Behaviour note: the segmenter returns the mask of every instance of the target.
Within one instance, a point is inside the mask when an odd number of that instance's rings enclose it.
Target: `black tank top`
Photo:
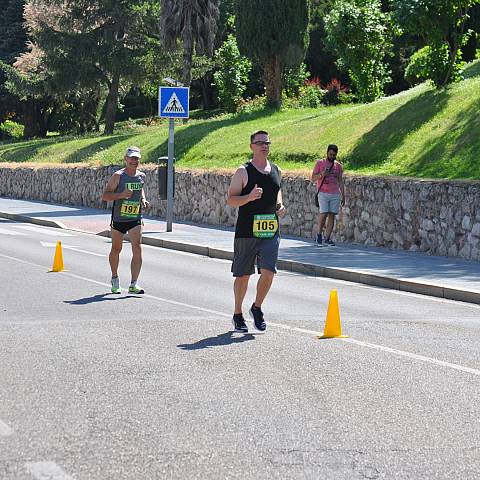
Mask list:
[[[235,238],[248,238],[253,237],[253,227],[254,215],[271,214],[276,214],[277,196],[281,186],[280,174],[277,166],[270,162],[271,170],[269,174],[261,174],[250,161],[244,164],[247,172],[248,180],[240,195],[246,195],[250,193],[256,185],[263,189],[262,197],[256,200],[239,207],[238,216],[236,224]]]

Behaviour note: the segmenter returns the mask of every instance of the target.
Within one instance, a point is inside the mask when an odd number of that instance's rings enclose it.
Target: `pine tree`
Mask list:
[[[60,90],[70,91],[98,89],[99,84],[105,86],[108,92],[104,108],[106,134],[111,134],[114,128],[119,92],[122,84],[141,83],[145,75],[145,65],[144,58],[154,49],[159,50],[158,38],[158,2],[151,0],[131,0],[127,1],[107,0],[27,0],[26,17],[35,43],[43,52],[42,61]],[[48,10],[55,11],[55,15],[45,15]]]

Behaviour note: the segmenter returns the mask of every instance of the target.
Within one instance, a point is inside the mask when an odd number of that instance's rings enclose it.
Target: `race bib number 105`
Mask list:
[[[278,220],[275,214],[263,214],[259,215],[254,215],[253,224],[253,236],[257,238],[272,238],[277,233],[278,229]]]
[[[132,201],[128,201],[124,200],[120,208],[120,215],[123,217],[138,217],[138,216],[140,212],[140,203],[138,202]]]

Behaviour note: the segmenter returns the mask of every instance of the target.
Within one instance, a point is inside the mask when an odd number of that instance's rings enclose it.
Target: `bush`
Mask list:
[[[237,113],[248,113],[253,112],[260,111],[265,109],[267,104],[267,100],[266,96],[259,96],[257,95],[252,98],[242,99],[241,98],[237,106]]]
[[[301,87],[298,98],[300,108],[316,108],[322,106],[324,96],[326,91],[322,89],[320,85],[316,85],[311,83],[308,83]]]
[[[0,123],[0,140],[20,140],[23,136],[24,126],[20,124],[10,120],[6,120],[2,123]]]
[[[323,103],[326,105],[336,105],[341,104],[352,103],[354,98],[353,94],[349,93],[348,87],[341,84],[340,80],[333,78],[325,87],[325,93],[323,97]]]
[[[461,79],[461,70],[464,64],[460,60],[451,67],[450,57],[447,43],[443,43],[442,45],[434,47],[430,46],[426,46],[417,51],[411,56],[410,61],[405,71],[405,79],[412,85],[424,82],[430,79],[438,88],[446,83],[459,80]],[[457,57],[461,59],[461,52]]]
[[[239,52],[235,37],[230,34],[227,39],[215,54],[215,58],[219,66],[219,70],[213,74],[214,79],[214,83],[218,90],[218,99],[221,106],[232,112],[236,110],[241,100],[247,85],[249,73],[252,67],[250,60],[242,56]]]
[[[305,83],[310,75],[304,62],[297,67],[293,68],[286,68],[283,77],[283,86],[285,94],[287,98],[293,98],[298,96],[302,87]]]

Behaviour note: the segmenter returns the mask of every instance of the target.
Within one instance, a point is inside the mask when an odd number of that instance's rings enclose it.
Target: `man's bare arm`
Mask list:
[[[247,182],[247,173],[244,167],[240,167],[235,173],[232,178],[228,191],[227,196],[227,203],[230,207],[235,208],[242,206],[261,197],[264,190],[255,185],[255,186],[249,194],[245,195],[241,195],[242,190]]]
[[[119,184],[120,176],[115,173],[109,180],[105,189],[102,195],[102,200],[107,201],[113,201],[123,199],[127,199],[131,197],[134,192],[126,187],[123,192],[115,193],[115,191]]]

